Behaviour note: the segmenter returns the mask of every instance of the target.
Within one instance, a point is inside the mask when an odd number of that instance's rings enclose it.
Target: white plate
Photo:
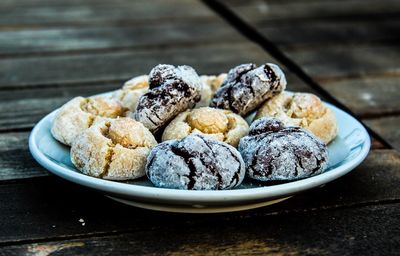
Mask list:
[[[34,127],[29,139],[29,148],[34,158],[45,168],[54,174],[75,183],[101,191],[109,197],[120,202],[138,207],[162,211],[200,213],[221,212],[235,211],[255,208],[272,204],[286,199],[299,192],[314,188],[336,179],[348,173],[362,162],[368,154],[370,147],[370,138],[364,127],[355,119],[348,114],[332,105],[324,103],[334,111],[339,125],[339,136],[328,146],[330,162],[328,169],[322,174],[302,180],[276,185],[254,182],[246,178],[242,185],[233,190],[215,191],[194,191],[159,188],[154,187],[146,178],[127,182],[109,181],[84,175],[77,170],[70,161],[69,148],[56,141],[51,135],[50,129],[56,110],[46,116]]]

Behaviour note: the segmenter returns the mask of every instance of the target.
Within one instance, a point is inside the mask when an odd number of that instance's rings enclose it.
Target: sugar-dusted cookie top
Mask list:
[[[188,66],[179,66],[175,67],[171,65],[160,64],[153,68],[149,75],[149,82],[150,90],[140,98],[136,110],[133,115],[135,119],[143,123],[150,131],[154,132],[168,123],[172,119],[180,113],[194,106],[201,98],[200,93],[202,85],[199,77],[194,69]]]
[[[211,107],[226,109],[228,109],[244,117],[274,95],[284,90],[286,86],[286,79],[281,69],[275,64],[268,63],[258,67],[254,64],[242,64],[230,70],[225,80],[214,96],[210,104]]]
[[[241,156],[235,148],[223,142],[205,137],[204,135],[194,134],[188,136],[181,140],[171,140],[161,143],[154,148],[148,158],[146,168],[147,175],[153,184],[158,187],[179,189],[200,190],[214,190],[229,189],[240,185],[245,175],[245,166]]]
[[[328,160],[327,145],[305,130],[299,127],[285,127],[283,123],[277,119],[264,117],[253,122],[250,128],[249,135],[244,137],[240,140],[239,149],[247,168],[247,175],[252,178],[263,181],[282,180],[295,180],[308,177],[322,173],[327,168]]]

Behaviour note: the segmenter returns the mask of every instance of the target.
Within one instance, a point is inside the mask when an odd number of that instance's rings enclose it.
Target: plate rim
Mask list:
[[[371,146],[370,137],[364,126],[356,119],[346,112],[331,104],[324,102],[328,106],[350,117],[359,127],[365,136],[365,140],[361,145],[361,149],[356,157],[348,162],[336,167],[333,169],[315,176],[300,180],[277,185],[265,186],[253,188],[226,190],[185,190],[151,187],[140,185],[123,183],[116,181],[106,180],[85,175],[81,173],[72,171],[58,164],[46,156],[38,147],[36,143],[36,137],[41,126],[59,110],[57,109],[48,114],[37,123],[31,132],[29,138],[29,148],[32,155],[36,161],[46,169],[57,176],[80,185],[98,190],[108,194],[121,195],[131,197],[137,197],[150,200],[173,201],[181,203],[200,203],[228,201],[239,202],[254,200],[266,200],[276,198],[284,197],[322,185],[332,181],[348,173],[361,163],[368,155]]]

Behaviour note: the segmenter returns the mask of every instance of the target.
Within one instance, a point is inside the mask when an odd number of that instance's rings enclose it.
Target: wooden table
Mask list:
[[[323,0],[283,0],[221,1],[173,0],[169,1],[91,0],[1,0],[0,8],[0,255],[69,255],[142,254],[205,255],[224,254],[323,255],[398,255],[400,251],[400,61],[400,2],[396,0]],[[89,95],[118,88],[130,77],[146,73],[157,63],[188,64],[194,66],[200,74],[216,74],[244,62],[276,62],[284,68],[289,82],[289,89],[312,92],[350,111],[371,128],[373,148],[365,162],[350,174],[321,188],[300,194],[280,204],[255,210],[224,214],[195,215],[154,212],[126,206],[112,201],[95,192],[65,181],[48,173],[33,160],[28,150],[27,139],[34,124],[47,113],[78,95]]]

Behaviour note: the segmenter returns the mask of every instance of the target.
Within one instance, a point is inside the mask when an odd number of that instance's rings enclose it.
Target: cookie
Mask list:
[[[123,106],[127,108],[131,111],[134,112],[136,109],[140,97],[149,91],[149,76],[147,75],[143,75],[141,76],[135,77],[127,81],[122,88],[118,90],[113,93],[112,97],[120,101]]]
[[[281,69],[275,64],[268,63],[258,67],[254,64],[242,64],[230,70],[226,78],[221,86],[217,91],[212,100],[210,106],[215,108],[228,109],[242,116],[246,116],[247,115],[258,107],[264,102],[276,94],[284,90],[286,86],[286,79]]]
[[[209,106],[211,100],[215,93],[220,87],[225,79],[227,75],[227,74],[224,73],[217,76],[211,75],[204,75],[200,76],[200,79],[202,83],[201,98],[201,99],[196,105],[196,107],[204,107]]]
[[[125,115],[127,111],[127,109],[123,107],[119,101],[107,97],[99,96],[86,98],[82,97],[76,97],[65,104],[57,111],[52,124],[51,132],[54,138],[66,145],[70,146],[75,138],[83,131],[88,128],[93,124],[106,118],[114,118]]]
[[[180,113],[194,106],[201,98],[200,94],[202,85],[199,77],[193,68],[186,66],[181,66],[175,67],[171,65],[162,65],[160,64],[151,70],[149,77],[149,83],[150,89],[147,93],[140,97],[136,110],[132,116],[138,121],[144,124],[150,131],[155,132],[165,125],[176,116]]]
[[[78,170],[87,175],[110,180],[126,180],[138,178],[145,175],[145,166],[147,158],[151,150],[157,143],[151,132],[140,123],[130,118],[119,118],[106,121],[100,122],[85,130],[73,141],[71,149],[71,160]]]
[[[306,129],[312,133],[327,144],[333,140],[338,135],[338,127],[335,115],[331,109],[325,106],[317,96],[309,93],[295,93],[293,94],[282,92],[264,103],[257,112],[255,119],[258,119],[265,116],[278,118],[280,120],[287,126],[299,126]]]
[[[223,142],[205,137],[196,133],[195,135],[190,135],[181,140],[170,140],[159,144],[153,149],[148,158],[146,168],[146,173],[148,177],[155,186],[165,188],[195,190],[218,190],[234,188],[242,183],[245,173],[245,165],[238,151],[233,147]]]
[[[328,153],[326,144],[321,141],[313,135],[300,127],[285,127],[283,122],[277,119],[265,117],[255,121],[250,127],[249,135],[244,137],[240,140],[239,149],[247,168],[247,175],[251,178],[262,181],[288,181],[302,179],[322,173],[327,168],[328,162]]]
[[[162,141],[174,139],[181,139],[191,134],[201,134],[210,138],[225,142],[235,147],[237,146],[241,137],[245,136],[248,132],[249,127],[246,121],[240,116],[231,112],[232,111],[205,107],[189,110],[188,110],[180,114],[174,119],[169,124],[165,129],[162,136]]]

